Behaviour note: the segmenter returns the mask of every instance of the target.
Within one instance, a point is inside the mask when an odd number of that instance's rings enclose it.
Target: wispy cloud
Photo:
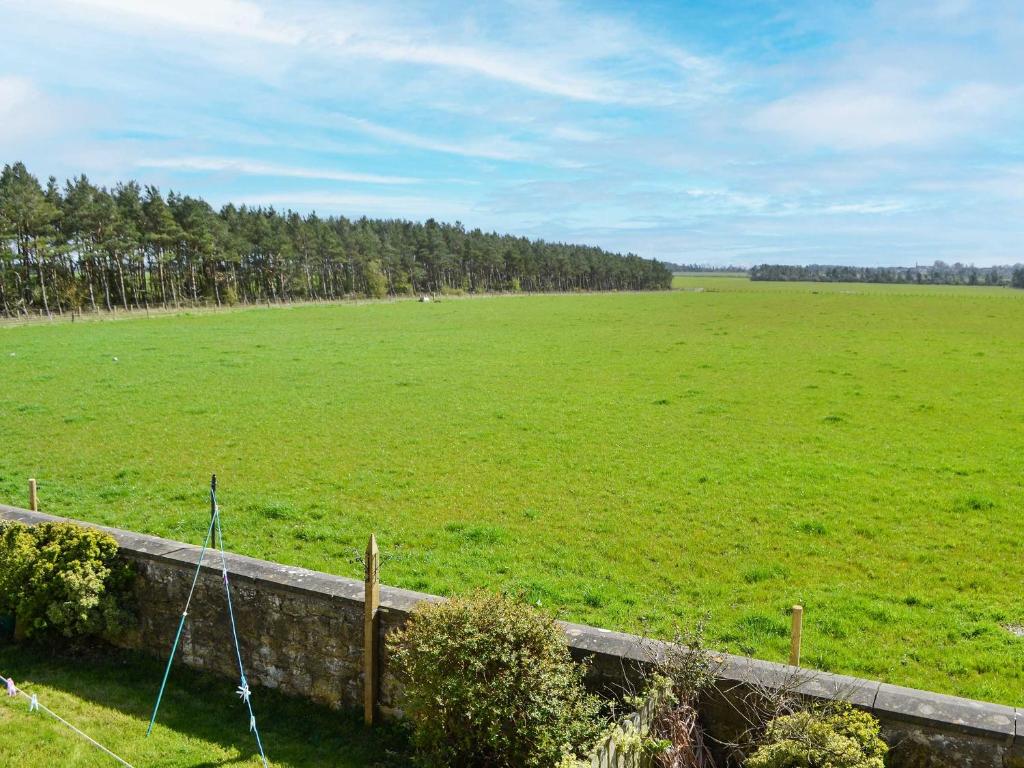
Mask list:
[[[23,158],[38,175],[86,173],[103,184],[131,175],[210,198],[358,215],[461,219],[474,225],[556,239],[578,239],[680,261],[768,259],[873,261],[878,259],[1019,260],[1024,239],[1024,85],[1024,12],[1017,0],[876,0],[867,4],[763,3],[709,7],[697,3],[597,4],[568,0],[440,0],[433,4],[356,0],[0,0],[5,35],[0,65],[0,163]]]
[[[337,39],[338,48],[346,54],[386,61],[451,68],[466,71],[489,78],[517,85],[537,92],[579,100],[600,102],[617,100],[605,84],[599,81],[549,69],[541,62],[491,48],[423,43],[392,38],[367,39],[343,35]]]
[[[631,104],[638,105],[665,103],[674,98],[669,88],[644,86],[640,82],[625,83],[621,77],[602,75],[544,51],[508,51],[497,45],[447,45],[396,38],[369,38],[345,34],[337,39],[338,50],[344,54],[389,62],[440,67],[463,71],[523,88],[538,93],[580,101],[611,104]]]
[[[211,172],[269,177],[286,177],[372,184],[401,185],[421,183],[421,179],[412,177],[384,175],[290,166],[243,159],[192,156],[188,157],[143,158],[136,161],[136,166],[143,168],[159,168],[201,172]]]
[[[272,191],[246,195],[230,202],[252,206],[273,206],[325,211],[357,217],[365,215],[395,218],[424,220],[431,217],[452,220],[465,218],[473,212],[473,206],[464,203],[433,196],[375,195],[323,192]]]
[[[52,128],[52,122],[49,117],[53,112],[52,106],[48,105],[44,97],[29,79],[17,76],[0,76],[0,144],[13,145],[17,141],[33,137]]]
[[[599,141],[607,138],[606,134],[593,130],[588,129],[573,125],[555,125],[548,129],[551,136],[569,141],[583,143],[589,143]]]
[[[80,9],[103,14],[103,20],[110,22],[137,22],[157,28],[178,27],[202,33],[242,37],[266,42],[293,45],[299,43],[306,34],[301,28],[278,19],[271,20],[260,6],[246,0],[175,0],[169,3],[158,0],[63,0],[68,5]]]
[[[536,151],[529,145],[500,136],[492,136],[485,140],[470,139],[462,142],[447,141],[426,136],[410,131],[390,127],[362,118],[338,114],[330,116],[330,121],[339,126],[360,132],[389,143],[440,153],[495,160],[524,160],[536,156]]]
[[[738,209],[755,212],[766,210],[772,202],[768,197],[726,189],[709,189],[693,188],[685,191],[685,195],[690,198],[703,201],[715,207],[721,207],[731,211]]]
[[[813,146],[830,146],[842,149],[869,150],[892,146],[925,147],[960,136],[978,127],[995,110],[1010,99],[1011,90],[991,84],[977,83],[958,85],[938,94],[901,91],[880,82],[843,84],[798,93],[776,101],[755,113],[752,124],[755,128],[770,131]]]
[[[908,211],[910,207],[906,202],[895,200],[876,200],[851,203],[840,203],[828,205],[821,209],[822,213],[834,215],[852,214],[869,215],[881,215]]]
[[[178,0],[172,4],[153,0],[57,0],[66,6],[90,13],[94,19],[124,25],[142,25],[150,34],[171,30],[272,43],[302,49],[304,54],[330,59],[339,57],[460,72],[549,96],[600,104],[653,105],[670,103],[684,97],[700,81],[708,82],[718,71],[712,61],[639,30],[627,22],[577,10],[568,12],[557,4],[531,7],[529,23],[517,15],[524,35],[515,35],[515,29],[497,29],[484,34],[480,24],[437,23],[437,13],[418,15],[407,5],[386,3],[375,8],[345,1],[323,10],[285,6],[272,15],[251,0]],[[461,12],[467,21],[483,14],[470,7]]]

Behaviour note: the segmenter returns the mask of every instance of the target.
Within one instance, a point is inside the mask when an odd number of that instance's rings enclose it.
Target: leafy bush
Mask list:
[[[403,709],[412,723],[418,756],[423,765],[500,768],[550,768],[566,753],[588,749],[601,729],[598,700],[583,690],[583,667],[571,661],[564,635],[553,620],[520,603],[502,596],[478,593],[473,596],[427,605],[416,612],[403,629],[388,638],[398,677],[404,688]]]
[[[746,768],[882,768],[888,748],[879,736],[879,723],[871,714],[843,705],[834,710],[826,712],[804,711],[774,719],[768,726],[765,741],[745,763]]]
[[[4,521],[0,526],[0,612],[14,613],[27,637],[59,634],[69,638],[90,635],[114,634],[125,627],[129,614],[124,606],[132,575],[129,567],[117,558],[118,545],[111,536],[94,530],[65,523],[44,523],[34,527]]]

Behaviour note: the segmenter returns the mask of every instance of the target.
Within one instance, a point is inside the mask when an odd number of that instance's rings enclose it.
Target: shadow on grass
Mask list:
[[[370,730],[363,727],[361,713],[350,711],[338,712],[259,687],[253,691],[253,703],[263,742],[272,765],[296,768],[383,768],[410,764],[407,736],[401,727],[387,725]],[[67,655],[30,645],[4,643],[0,639],[0,673],[10,675],[16,681],[28,681],[62,691],[87,704],[116,710],[138,722],[138,739],[143,740],[166,662],[106,647]],[[200,740],[218,745],[241,756],[242,761],[254,758],[257,752],[254,740],[248,729],[248,715],[234,691],[236,682],[213,674],[199,673],[175,664],[162,701],[156,729],[180,734],[184,740]],[[240,762],[234,758],[201,762],[174,762],[175,768],[212,768]]]

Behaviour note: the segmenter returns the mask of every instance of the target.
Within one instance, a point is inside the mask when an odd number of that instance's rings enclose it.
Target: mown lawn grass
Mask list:
[[[655,294],[510,297],[438,302],[321,306],[0,329],[1,498],[24,504],[26,477],[36,476],[44,510],[195,542],[205,528],[207,477],[217,471],[228,547],[247,554],[357,577],[367,534],[378,533],[385,583],[440,593],[464,592],[480,586],[514,591],[567,619],[661,635],[709,610],[711,644],[777,661],[787,658],[790,605],[805,604],[804,662],[809,666],[1020,705],[1024,702],[1024,642],[1003,627],[1024,622],[1021,511],[1024,507],[1024,293],[1007,289],[755,283],[735,278],[681,278],[678,291]]]
[[[20,688],[38,697],[38,701],[138,768],[223,768],[262,765],[248,730],[248,713],[233,692],[231,680],[200,675],[183,668],[174,670],[160,709],[160,718],[150,738],[144,737],[163,670],[161,662],[132,655],[108,652],[85,658],[71,658],[21,646],[0,645],[0,674],[12,677]],[[365,729],[355,713],[337,713],[260,689],[252,697],[266,752],[275,768],[388,768],[408,765],[409,753],[404,734],[393,728]],[[11,699],[4,695],[0,701],[0,765],[106,768],[116,765],[114,760],[42,712],[30,713],[27,701],[21,697]]]

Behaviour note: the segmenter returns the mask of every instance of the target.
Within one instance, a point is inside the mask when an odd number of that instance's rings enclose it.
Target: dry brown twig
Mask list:
[[[654,764],[661,768],[716,768],[716,754],[729,765],[740,765],[763,740],[769,724],[777,718],[808,710],[827,717],[853,698],[854,690],[845,690],[838,679],[814,670],[778,667],[773,674],[766,675],[753,668],[742,674],[725,674],[727,667],[741,662],[737,658],[706,649],[704,642],[704,629],[708,619],[704,616],[689,630],[677,630],[673,641],[668,643],[643,638],[641,645],[648,660],[647,675],[659,675],[671,681],[673,701],[659,711],[652,728],[652,736],[670,741],[672,745],[657,757]],[[741,726],[730,735],[721,733],[711,736],[703,725],[701,711],[713,702],[730,713]]]

